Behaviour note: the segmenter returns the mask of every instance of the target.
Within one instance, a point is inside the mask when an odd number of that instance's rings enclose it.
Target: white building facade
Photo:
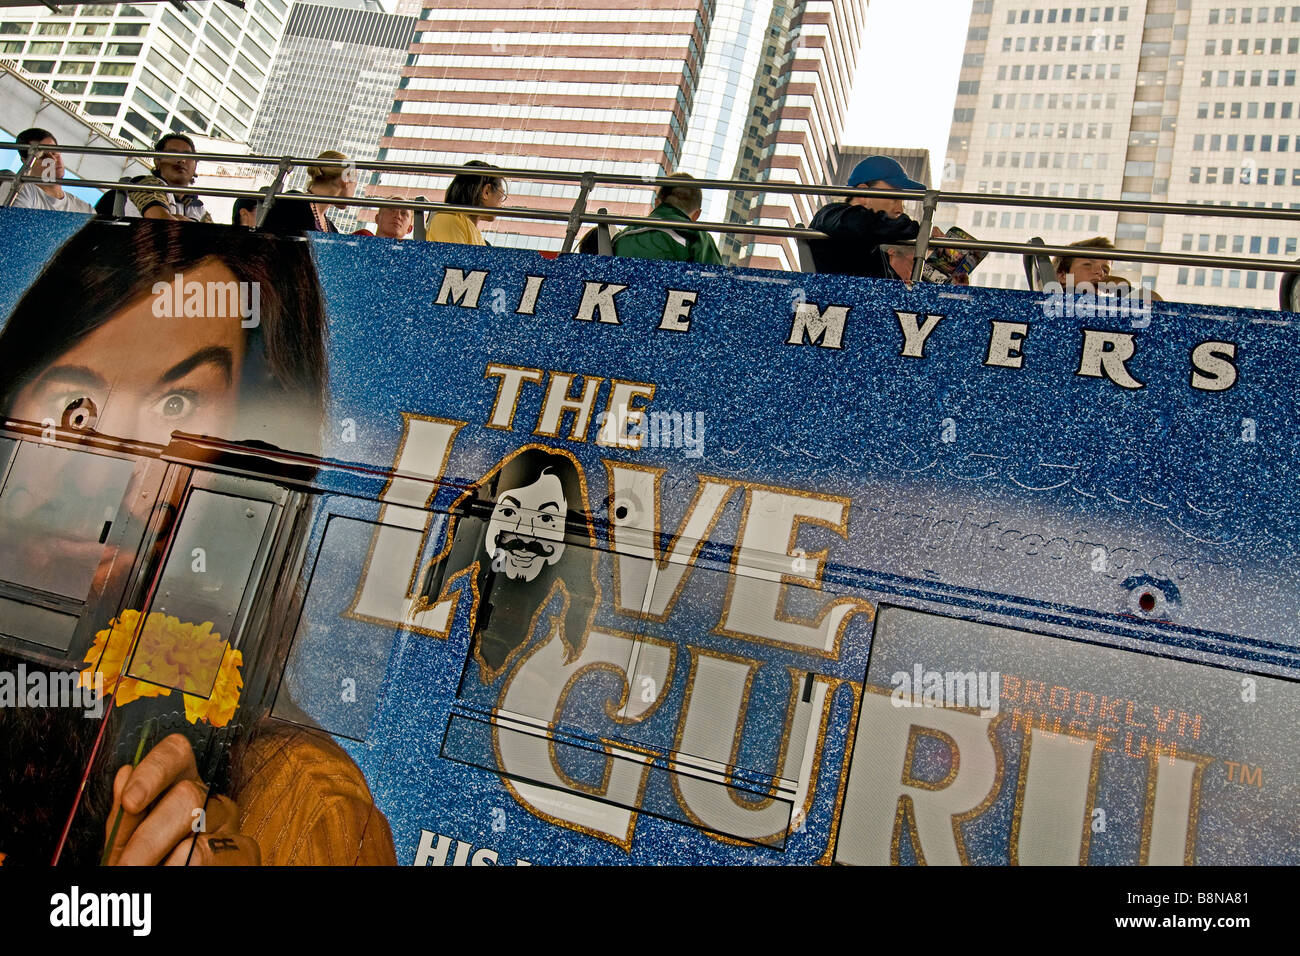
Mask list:
[[[108,129],[110,134],[140,145],[151,145],[163,132],[175,130],[246,142],[288,14],[288,0],[248,0],[245,10],[225,3],[189,3],[180,8],[165,3],[62,6],[57,14],[43,7],[11,8],[0,14],[0,56]]]
[[[1295,71],[1300,62],[1300,6],[1222,7],[1219,0],[1137,0],[1079,7],[1043,0],[976,0],[973,6],[951,130],[943,188],[955,191],[1300,209],[1300,156],[1294,152],[1300,97]],[[946,208],[940,218],[958,224],[980,238],[1024,241],[1034,235],[1056,245],[1102,234],[1127,249],[1251,254],[1295,259],[1300,228],[1295,220],[1272,222],[1127,213],[962,206]],[[1116,263],[1113,271],[1175,300],[1276,308],[1277,274]],[[1026,288],[1020,256],[991,255],[974,275],[977,285]]]

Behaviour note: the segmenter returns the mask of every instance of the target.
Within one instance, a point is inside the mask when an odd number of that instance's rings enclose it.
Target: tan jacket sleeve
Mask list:
[[[257,841],[264,865],[397,865],[390,827],[382,813],[376,808],[361,771],[347,754],[325,734],[293,728],[275,728],[256,737],[242,758],[237,793],[241,832]]]

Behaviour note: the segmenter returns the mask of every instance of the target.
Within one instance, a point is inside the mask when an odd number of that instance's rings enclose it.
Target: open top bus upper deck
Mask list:
[[[50,672],[102,673],[115,700],[103,749],[123,758],[174,729],[188,734],[204,778],[236,790],[239,744],[253,735],[328,735],[338,775],[359,775],[391,832],[389,851],[399,863],[937,863],[1280,863],[1300,860],[1295,811],[1300,517],[1288,480],[1297,452],[1295,315],[1039,291],[1000,290],[318,234],[305,242],[226,227],[115,221],[0,209],[11,267],[0,281],[6,422],[0,445],[0,631],[5,659]],[[583,223],[642,219],[573,211],[568,246]],[[72,830],[97,811],[67,791]],[[1296,274],[1296,264],[1235,259],[1240,266]],[[377,824],[356,839],[367,851],[386,837]]]

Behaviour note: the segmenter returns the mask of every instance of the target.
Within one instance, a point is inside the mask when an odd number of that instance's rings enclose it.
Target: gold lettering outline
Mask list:
[[[823,590],[822,584],[829,548],[803,556],[818,560],[818,570],[814,579],[781,573],[778,584],[781,588],[777,598],[776,617],[777,622],[819,628],[827,616],[841,606],[855,605],[839,624],[830,650],[728,630],[723,625],[732,602],[740,554],[755,490],[769,491],[779,494],[834,502],[842,505],[842,518],[837,524],[813,516],[795,515],[786,547],[786,557],[796,557],[791,553],[801,527],[805,523],[825,527],[846,538],[853,499],[846,497],[745,481],[737,481],[733,484],[746,489],[742,512],[729,564],[727,589],[723,604],[723,619],[711,630],[714,634],[796,651],[832,660],[840,659],[840,646],[844,632],[856,613],[866,613],[870,622],[875,620],[875,606],[864,599],[848,596],[835,599],[825,605],[812,621],[788,617],[784,613],[785,585],[794,584],[813,590]]]
[[[711,535],[730,502],[738,484],[733,481],[703,474],[697,475],[696,490],[661,559],[659,543],[661,528],[661,516],[659,486],[660,478],[668,472],[666,468],[600,459],[606,470],[607,484],[607,512],[614,502],[614,466],[655,475],[652,489],[653,499],[653,527],[651,543],[652,557],[657,572],[667,569],[671,563],[670,556],[684,536],[684,525],[689,519],[709,484],[723,485],[727,491],[706,528],[703,536],[697,539],[685,564],[681,577],[662,614],[624,610],[621,606],[621,580],[619,559],[612,557],[615,600],[613,604],[614,611],[625,616],[662,623],[668,621],[679,597],[696,565],[699,552]],[[630,560],[647,561],[644,557],[618,551],[614,520],[610,518],[608,535],[611,555],[617,554]]]
[[[605,381],[603,376],[547,370],[549,378],[546,384],[536,428],[530,433],[534,436],[585,443],[601,390]],[[563,380],[563,398],[560,403],[561,407],[556,418],[556,430],[552,432],[543,431],[542,422],[556,380]],[[578,435],[579,409],[566,406],[570,403],[585,404],[585,397],[595,383],[582,433]],[[570,387],[579,374],[583,380],[581,397],[574,399],[569,394]],[[559,432],[563,430],[565,417],[571,413],[573,417],[568,439],[560,439]]]
[[[488,362],[485,368],[484,379],[500,377],[501,381],[498,385],[498,396],[494,398],[492,410],[483,427],[503,431],[514,431],[514,424],[520,399],[524,390],[523,384],[530,381],[537,384],[542,384],[546,370],[497,362]],[[510,425],[500,426],[491,424],[495,414],[500,396],[500,387],[505,381],[504,374],[491,372],[494,367],[504,369],[536,373],[536,377],[528,376],[522,377],[513,402],[509,419]]]
[[[627,412],[639,412],[644,416],[650,403],[653,399],[658,387],[656,384],[615,378],[609,378],[610,387],[605,408],[605,421],[608,422],[613,408],[613,396],[618,385],[644,386],[630,396],[626,408]],[[609,443],[599,440],[599,430],[594,444],[600,447],[621,448],[635,450],[641,450],[643,437],[638,437],[635,445],[622,444],[626,434],[619,433],[619,443]],[[631,402],[638,397],[645,398],[645,404],[638,408],[632,407]],[[649,388],[648,395],[644,389]]]
[[[377,500],[382,504],[375,524],[416,533],[416,529],[385,523],[384,519],[391,503],[382,501],[394,482],[400,478],[411,480],[427,480],[432,488],[423,506],[426,515],[414,566],[406,589],[406,599],[416,601],[409,614],[413,617],[416,612],[429,607],[422,596],[414,595],[415,583],[420,574],[419,553],[424,549],[434,513],[428,509],[444,485],[443,477],[460,430],[469,423],[462,421],[422,415],[401,411],[403,428],[390,475]],[[397,471],[409,436],[409,422],[415,420],[455,426],[448,439],[444,455],[436,478],[424,479],[403,475]],[[454,622],[455,604],[450,608],[446,630],[438,631],[397,620],[388,620],[357,613],[356,608],[361,596],[361,582],[367,581],[379,531],[378,526],[372,534],[358,585],[348,606],[340,616],[344,618],[389,627],[397,626],[409,632],[442,640],[449,636]],[[410,505],[392,504],[393,507],[421,510]],[[450,549],[450,535],[443,553]]]
[[[1184,857],[1184,866],[1194,866],[1196,838],[1204,770],[1217,760],[1213,757],[1192,753],[1178,755],[1175,760],[1188,760],[1196,765],[1193,770],[1192,791],[1190,796]],[[1157,750],[1148,755],[1148,772],[1144,798],[1143,820],[1140,840],[1138,866],[1148,866],[1153,822],[1157,770],[1161,753]]]
[[[1021,731],[1022,743],[1008,844],[1008,865],[1019,866],[1018,846],[1024,799],[1032,743],[1033,723],[1032,719]],[[1083,825],[1078,864],[1086,867],[1090,852],[1091,822],[1100,776],[1100,766],[1103,750],[1096,743],[1092,734],[1080,733],[1068,728],[1060,733],[1085,743],[1093,742],[1087,791],[1083,815]],[[1057,736],[1057,732],[1042,731]]]

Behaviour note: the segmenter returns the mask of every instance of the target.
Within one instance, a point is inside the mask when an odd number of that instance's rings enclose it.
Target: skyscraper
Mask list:
[[[702,178],[728,179],[732,177],[741,142],[750,119],[750,100],[755,78],[763,64],[774,0],[717,0],[703,62],[699,87],[677,170]],[[729,193],[718,190],[705,191],[701,219],[718,221],[724,218]]]
[[[831,166],[833,153],[838,144],[852,89],[867,0],[805,0],[801,2],[777,1],[772,7],[761,64],[754,78],[744,134],[732,179],[812,185],[835,183]],[[824,197],[757,192],[733,195],[728,205],[727,222],[787,226],[807,224],[825,201]],[[721,246],[734,264],[793,271],[799,268],[794,240],[728,235]]]
[[[1295,151],[1300,101],[1296,78],[1300,37],[1300,5],[1219,7],[1220,0],[1138,0],[1101,6],[1067,7],[1054,0],[974,0],[953,118],[944,188],[965,191],[1300,209],[1300,162]],[[1121,213],[964,207],[944,210],[979,238],[1023,241],[1033,235],[1062,244],[1099,234],[1112,237],[1120,248],[1295,257],[1300,230],[1295,223]],[[1114,270],[1177,300],[1272,308],[1277,306],[1277,274],[1117,263]],[[1020,257],[992,254],[974,274],[976,284],[1024,288]]]
[[[455,164],[478,158],[499,166],[599,172],[651,177],[682,171],[696,176],[813,183],[829,181],[827,165],[847,104],[866,0],[667,0],[650,8],[619,0],[527,0],[509,7],[483,7],[466,0],[430,0],[423,10],[384,140],[383,159]],[[704,218],[788,224],[809,219],[818,202],[773,195],[733,209],[725,194],[706,194]],[[502,220],[488,227],[500,231],[499,242],[548,249],[558,248],[564,224]],[[587,206],[641,216],[652,206],[653,191],[631,187],[594,189]],[[571,185],[513,182],[510,190],[520,204],[567,211],[577,190]],[[752,264],[794,263],[793,243],[741,244],[732,247],[732,260]],[[392,176],[383,179],[396,196],[431,192],[429,179]]]
[[[169,5],[157,3],[143,5],[107,4],[59,7],[57,13],[31,7],[7,11],[0,25],[0,56],[16,61],[26,74],[49,83],[53,91],[72,101],[116,136],[148,146],[165,130],[183,130],[236,141],[245,141],[265,83],[267,70],[280,38],[288,8],[287,0],[249,0],[244,10],[222,3]]]
[[[477,158],[499,166],[655,176],[677,168],[698,85],[712,14],[712,0],[666,0],[650,8],[620,0],[528,0],[509,6],[484,7],[468,0],[427,0],[412,43],[380,154],[386,160],[457,164]],[[510,233],[490,241],[535,248],[558,248],[564,223],[510,220],[486,226]],[[577,190],[572,186],[520,181],[511,183],[512,203],[567,211]],[[653,194],[644,188],[601,188],[593,192],[589,206],[623,214],[645,214]],[[428,177],[386,176],[384,182],[395,196],[437,193]]]
[[[272,62],[264,96],[248,139],[254,153],[273,155],[314,156],[327,149],[339,150],[356,161],[375,159],[416,21],[414,17],[387,14],[376,0],[317,0],[293,4],[278,52]],[[350,209],[340,207],[331,215],[340,229],[356,220]],[[289,179],[289,185],[302,186],[306,172],[298,168]]]

